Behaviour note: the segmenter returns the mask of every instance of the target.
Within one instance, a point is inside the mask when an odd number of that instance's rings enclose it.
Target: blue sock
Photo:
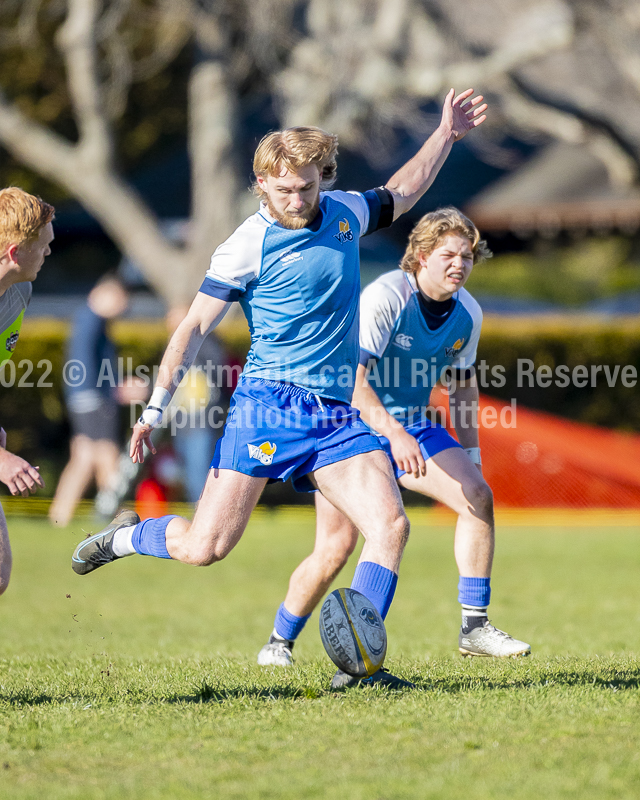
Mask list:
[[[458,602],[466,606],[481,607],[487,607],[490,602],[491,591],[490,582],[490,578],[466,577],[460,576],[458,587]]]
[[[288,611],[282,603],[277,611],[274,624],[274,628],[278,636],[290,641],[294,641],[300,633],[304,627],[311,614],[301,617],[296,616]]]
[[[151,518],[137,524],[132,535],[132,545],[136,552],[142,555],[148,555],[166,559],[171,559],[166,547],[166,531],[168,523],[178,515],[169,515],[158,518]]]
[[[369,599],[378,610],[383,619],[385,619],[394,596],[398,578],[397,574],[386,568],[374,562],[360,562],[356,568],[351,588],[359,592]]]

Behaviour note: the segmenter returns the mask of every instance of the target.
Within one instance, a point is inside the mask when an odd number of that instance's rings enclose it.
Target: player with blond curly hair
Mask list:
[[[494,549],[493,495],[482,475],[477,423],[478,395],[474,366],[482,319],[480,307],[464,286],[474,266],[492,255],[475,225],[456,208],[449,207],[425,215],[412,231],[400,268],[385,274],[367,286],[361,297],[360,358],[352,404],[359,409],[361,417],[378,435],[400,486],[436,499],[458,513],[454,550],[459,571],[458,598],[463,610],[458,643],[462,655],[504,657],[527,655],[531,646],[490,625],[487,614]],[[288,614],[307,619],[353,551],[358,539],[358,527],[322,494],[316,494],[317,525],[315,551],[294,571],[285,600],[277,613],[272,637],[259,653],[258,664],[284,666],[293,664],[292,651],[295,640],[279,621]],[[432,388],[442,379],[449,384],[451,415],[458,442],[441,425],[431,422],[427,413]],[[339,671],[333,679],[333,688],[354,685],[358,680]]]
[[[134,552],[204,566],[223,559],[237,543],[267,482],[291,479],[296,490],[318,490],[362,531],[366,542],[352,585],[385,615],[391,603],[409,527],[389,461],[378,441],[350,404],[358,361],[359,237],[391,224],[399,215],[409,210],[430,186],[455,142],[483,121],[486,105],[470,89],[456,97],[452,89],[445,100],[440,126],[419,151],[384,187],[366,192],[329,191],[336,174],[337,137],[313,127],[299,127],[271,133],[260,142],[253,162],[261,206],[214,252],[207,275],[187,315],[174,334],[165,353],[150,403],[135,427],[131,443],[131,458],[141,462],[145,442],[153,450],[150,435],[160,422],[181,375],[190,366],[205,336],[218,324],[233,301],[241,303],[251,331],[251,350],[233,398],[224,433],[217,445],[205,487],[192,522],[173,515],[141,522],[126,512],[101,531],[78,545],[72,559],[73,569],[81,575]],[[288,631],[304,625],[305,619],[290,614],[282,621]],[[377,679],[386,684],[403,685],[397,678],[381,672]]]
[[[31,298],[32,282],[36,279],[46,256],[50,254],[50,246],[54,237],[52,225],[54,208],[40,199],[16,187],[11,187],[0,190],[0,364],[11,358],[18,341],[23,317]],[[37,468],[18,456],[6,450],[6,432],[0,427],[0,481],[8,487],[12,495],[27,496],[45,485]],[[11,574],[12,558],[6,521],[3,510],[0,506],[0,595],[6,591]]]

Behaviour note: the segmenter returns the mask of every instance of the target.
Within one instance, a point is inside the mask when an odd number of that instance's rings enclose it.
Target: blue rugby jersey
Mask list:
[[[360,362],[365,363],[371,355],[378,361],[370,371],[368,380],[388,412],[405,425],[415,422],[429,403],[430,394],[446,367],[463,368],[474,366],[482,321],[482,312],[476,300],[463,288],[453,295],[455,303],[446,321],[435,330],[429,328],[420,307],[419,292],[414,275],[396,269],[381,276],[366,287],[362,294],[360,308]]]
[[[285,228],[272,218],[264,205],[215,250],[200,292],[228,301],[239,301],[247,318],[251,334],[251,346],[243,373],[247,377],[289,382],[310,390],[321,396],[347,402],[351,399],[358,360],[358,310],[360,286],[359,261],[359,237],[377,229],[380,218],[381,201],[375,191],[364,193],[334,191],[321,193],[318,215],[309,226],[297,231]]]

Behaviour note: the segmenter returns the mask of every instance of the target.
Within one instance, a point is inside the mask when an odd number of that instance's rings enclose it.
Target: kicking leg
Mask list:
[[[188,564],[206,566],[223,559],[235,546],[243,534],[251,514],[267,482],[267,478],[257,478],[227,469],[210,469],[204,489],[192,522],[178,516],[171,518],[166,530],[166,545],[170,557]]]
[[[296,640],[314,609],[346,562],[356,546],[359,532],[351,522],[318,492],[315,497],[316,511],[316,536],[314,550],[295,570],[290,579],[288,592],[276,615],[273,631],[268,642],[258,654],[258,664],[265,666],[287,666],[293,663],[291,652]]]
[[[236,545],[243,533],[251,513],[266,483],[267,478],[257,478],[230,470],[209,470],[204,491],[192,521],[172,515],[140,521],[130,512],[119,515],[108,527],[78,544],[72,560],[72,568],[79,574],[85,574],[118,558],[135,553],[180,561],[193,565],[204,566],[223,559]]]

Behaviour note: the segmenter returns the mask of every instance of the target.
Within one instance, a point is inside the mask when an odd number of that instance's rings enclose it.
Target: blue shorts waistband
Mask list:
[[[272,388],[294,397],[302,398],[308,400],[320,401],[322,404],[335,403],[342,405],[350,405],[347,403],[336,399],[323,397],[312,389],[287,382],[267,379],[259,377],[249,376],[241,376],[238,383],[246,383],[249,381],[255,381],[267,387]]]

